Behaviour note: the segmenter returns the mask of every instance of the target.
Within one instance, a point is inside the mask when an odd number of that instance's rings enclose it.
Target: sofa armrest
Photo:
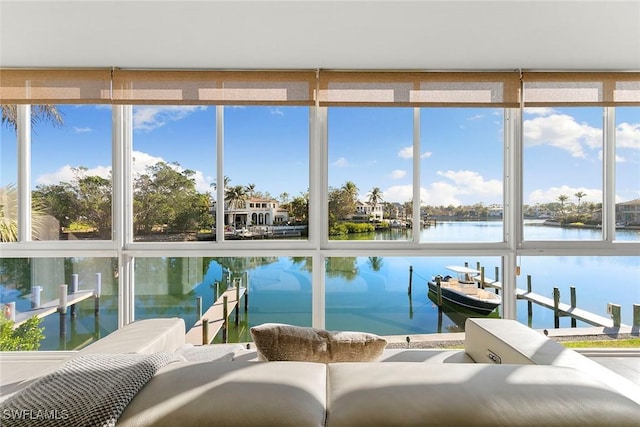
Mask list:
[[[154,318],[137,321],[124,326],[78,352],[78,355],[104,353],[128,353],[149,354],[157,352],[174,352],[185,343],[185,324],[182,318]]]
[[[547,365],[571,368],[582,372],[612,387],[640,404],[640,386],[612,371],[600,364],[548,338],[544,335],[514,320],[503,319],[470,318],[465,321],[465,352],[477,363],[536,365]]]

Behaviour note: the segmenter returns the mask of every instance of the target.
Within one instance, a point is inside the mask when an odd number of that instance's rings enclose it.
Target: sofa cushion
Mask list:
[[[430,425],[441,427],[478,426],[617,426],[638,426],[640,406],[610,388],[605,384],[570,368],[530,365],[440,364],[404,362],[392,363],[375,362],[371,363],[340,363],[328,365],[327,427],[376,426],[407,426]]]
[[[118,421],[118,427],[166,427],[217,426],[274,426],[285,427],[324,426],[326,403],[326,364],[295,362],[215,362],[198,363],[182,362],[166,366],[157,373],[130,403]]]
[[[333,331],[275,323],[267,323],[251,328],[251,334],[258,351],[258,355],[261,360],[274,361],[304,361],[325,363],[336,362],[360,362],[377,360],[382,354],[387,344],[385,339],[374,334],[362,332],[344,331]]]

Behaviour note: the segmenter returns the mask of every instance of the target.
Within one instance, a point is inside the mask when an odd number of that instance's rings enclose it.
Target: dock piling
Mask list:
[[[442,305],[442,296],[441,283],[441,279],[440,277],[436,277],[437,297],[437,303],[438,307],[441,307]]]
[[[227,343],[228,335],[228,296],[224,294],[223,299],[223,319],[222,334],[222,338],[224,343]]]
[[[554,313],[554,326],[557,330],[560,326],[560,321],[559,319],[560,315],[559,311],[560,297],[560,292],[558,287],[554,287],[553,290]]]
[[[532,279],[531,275],[527,275],[527,293],[531,293],[532,291]],[[531,319],[533,314],[533,305],[532,301],[528,300],[527,305],[529,318]]]
[[[236,302],[237,302],[235,306],[235,326],[237,327],[239,324],[239,311],[240,291],[240,281],[238,281],[236,285]]]
[[[202,321],[202,345],[208,345],[209,343],[209,321],[207,318],[203,318]]]
[[[577,303],[576,294],[576,290],[575,286],[571,286],[570,288],[571,308],[575,308]],[[573,317],[571,317],[571,327],[573,328],[577,327],[577,320]]]
[[[412,282],[413,270],[413,266],[410,266],[409,269],[409,277],[408,290],[408,294],[411,295],[412,293]]]
[[[196,312],[197,320],[200,320],[202,317],[202,297],[198,296],[197,298],[196,296]]]
[[[607,312],[610,314],[613,321],[613,327],[620,327],[621,325],[621,307],[619,304],[615,304],[609,303],[607,307]]]

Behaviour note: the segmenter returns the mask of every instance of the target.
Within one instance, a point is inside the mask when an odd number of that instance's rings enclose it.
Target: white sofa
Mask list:
[[[315,426],[399,426],[404,425],[469,426],[640,426],[640,387],[585,357],[514,321],[497,319],[469,319],[466,325],[465,350],[386,349],[378,362],[316,363],[300,361],[257,362],[256,352],[236,346],[207,346],[196,349],[196,353],[218,349],[217,360],[204,362],[180,361],[163,366],[134,397],[119,418],[117,426]],[[154,319],[133,323],[88,347],[81,353],[158,352],[184,351],[184,323],[179,319]],[[221,354],[232,354],[232,359],[221,360]]]

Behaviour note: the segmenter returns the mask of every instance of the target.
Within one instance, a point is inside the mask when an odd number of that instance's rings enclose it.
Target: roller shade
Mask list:
[[[558,73],[524,72],[523,77],[523,101],[525,107],[558,106],[640,106],[640,73]]]
[[[155,71],[113,70],[113,102],[117,104],[194,104],[241,105],[245,104],[258,105],[314,105],[313,95],[315,87],[316,73],[312,71],[297,72],[251,71]]]
[[[519,107],[520,73],[442,72],[357,72],[321,71],[319,75],[319,89],[318,100],[320,106],[405,106],[494,107]]]
[[[89,70],[46,70],[24,69],[0,69],[0,104],[48,104],[81,103],[101,104],[111,102],[111,69]]]

